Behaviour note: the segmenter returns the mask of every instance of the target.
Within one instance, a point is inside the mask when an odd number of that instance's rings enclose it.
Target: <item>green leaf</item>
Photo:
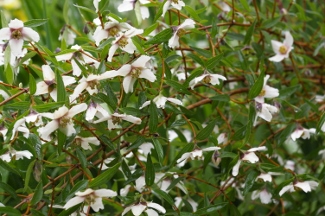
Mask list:
[[[217,120],[212,120],[206,127],[199,131],[199,132],[196,137],[197,140],[203,140],[209,137],[211,134],[217,122]]]
[[[325,122],[325,112],[324,112],[321,117],[317,124],[316,131],[317,134],[321,129]]]
[[[57,144],[58,150],[59,155],[62,151],[64,145],[67,138],[67,137],[61,130],[57,130],[57,136],[58,146]]]
[[[6,19],[6,16],[3,10],[1,10],[1,22],[2,28],[4,28],[8,26],[8,23]]]
[[[85,155],[78,147],[76,150],[77,156],[78,158],[82,168],[86,168],[87,166],[87,160]]]
[[[161,144],[157,138],[152,138],[152,143],[153,141],[154,148],[157,154],[159,162],[162,164],[162,163],[164,159],[164,152]]]
[[[11,173],[13,173],[19,176],[21,176],[21,175],[17,170],[17,168],[13,168],[8,164],[2,160],[0,158],[0,167],[4,168],[5,169]]]
[[[280,90],[279,92],[279,96],[280,98],[284,98],[289,96],[293,94],[297,91],[300,91],[301,87],[301,85],[299,84],[297,85],[288,87]]]
[[[240,0],[240,5],[244,7],[244,9],[248,11],[249,13],[250,9],[249,4],[247,0]]]
[[[247,45],[249,45],[253,34],[254,32],[257,21],[256,18],[255,20],[248,29],[246,34],[245,37],[244,41],[243,43]]]
[[[145,37],[147,36],[159,26],[159,24],[160,23],[156,22],[154,24],[150,26],[145,29],[143,34],[141,35]]]
[[[33,106],[33,109],[37,111],[38,112],[47,112],[47,111],[55,109],[60,107],[64,105],[64,102],[50,102],[52,103],[47,103],[39,105]]]
[[[29,108],[30,104],[30,102],[26,101],[20,101],[22,102],[10,103],[12,104],[7,104],[4,106],[4,110],[27,110]]]
[[[253,170],[251,170],[247,175],[246,177],[244,190],[243,191],[243,195],[245,196],[250,190],[253,186],[255,182],[256,178],[259,174],[257,171]]]
[[[109,0],[102,1],[105,3],[103,4],[102,5],[100,1],[99,5],[99,11],[102,13],[107,9],[110,2],[110,0]]]
[[[152,162],[150,152],[147,156],[147,160],[145,174],[145,181],[147,186],[150,186],[154,184],[155,176],[155,169]]]
[[[26,193],[27,188],[28,190],[31,175],[33,171],[36,160],[34,160],[30,163],[29,163],[26,173],[24,184],[24,190]]]
[[[179,82],[172,80],[165,80],[165,83],[170,86],[174,88],[176,90],[182,93],[187,94],[191,94],[184,85],[185,84],[180,84]]]
[[[57,91],[57,102],[65,102],[66,96],[66,90],[63,82],[62,77],[58,70],[56,71],[56,75]]]
[[[37,186],[33,195],[33,197],[31,201],[31,205],[35,205],[42,199],[43,195],[43,186],[42,181],[40,181]]]
[[[29,74],[29,91],[32,96],[36,91],[36,82],[32,74]]]
[[[19,199],[15,190],[9,185],[3,182],[0,182],[0,188],[6,192],[16,200]]]
[[[230,96],[225,94],[223,95],[217,95],[210,98],[211,100],[216,101],[229,102],[230,100]]]
[[[197,215],[204,215],[209,214],[213,212],[215,212],[221,209],[229,203],[227,202],[223,202],[213,205],[208,206],[197,210],[194,214]]]
[[[163,11],[163,7],[166,1],[166,0],[164,2],[160,3],[159,7],[155,15],[154,20],[153,22],[155,23],[159,23],[157,21],[162,15]]]
[[[5,70],[6,78],[8,84],[12,84],[14,81],[14,71],[13,71],[11,66],[8,64],[5,66]]]
[[[80,10],[91,13],[91,14],[96,15],[97,15],[95,11],[95,9],[94,11],[92,7],[91,9],[83,6],[80,6],[76,4],[72,5],[76,7],[79,9],[80,12]]]
[[[205,57],[206,58],[210,58],[212,54],[211,55],[211,51],[195,47],[191,46],[190,47],[190,48],[197,52],[199,54]]]
[[[37,210],[33,209],[31,209],[31,215],[36,216],[44,216],[46,215]]]
[[[168,28],[160,32],[148,41],[147,40],[146,44],[159,44],[165,42],[167,42],[172,36],[172,32],[173,34],[172,28]]]
[[[187,57],[191,58],[196,62],[200,64],[201,66],[205,66],[205,64],[201,57],[192,53],[188,53],[190,54],[187,54]]]
[[[193,20],[201,21],[201,19],[198,15],[196,11],[189,6],[187,5],[184,7],[186,11],[190,14],[191,18],[195,19]]]
[[[74,195],[75,197],[75,193],[79,191],[82,191],[87,188],[88,184],[88,180],[81,180],[79,181],[75,184],[71,190],[69,190],[69,194],[66,198],[66,200],[68,200],[72,198]]]
[[[22,215],[18,210],[8,206],[9,207],[0,207],[0,213],[2,213],[12,216],[20,216]]]
[[[47,19],[31,19],[33,20],[29,20],[24,23],[24,26],[27,27],[33,28],[34,27],[40,26],[44,24],[49,20]]]
[[[115,151],[116,148],[111,141],[106,135],[101,135],[99,138],[99,139],[103,144],[107,145],[109,149]]]
[[[174,201],[171,197],[170,195],[163,191],[159,189],[154,189],[153,192],[153,194],[159,198],[161,198],[166,201],[172,206],[174,207],[175,205],[174,206]]]
[[[282,16],[278,16],[280,17],[276,17],[271,19],[267,19],[261,24],[261,28],[263,29],[267,29],[271,28],[277,24],[281,20]]]
[[[156,105],[152,100],[149,106],[149,129],[150,133],[155,133],[157,131],[158,125],[158,113]]]
[[[251,104],[250,103],[249,112],[248,121],[245,133],[245,136],[244,143],[248,142],[251,135],[251,131],[253,127],[253,124],[255,120],[255,107]]]
[[[216,67],[217,65],[224,56],[223,57],[223,53],[219,55],[211,58],[206,62],[206,68],[210,70]]]
[[[19,60],[19,64],[20,66],[26,63],[24,63],[24,62],[30,59],[36,55],[38,53],[34,51],[30,52],[29,52],[23,57]]]
[[[236,131],[232,138],[234,140],[240,140],[244,138],[245,137],[245,133],[246,131],[247,125],[245,125],[243,126]]]
[[[261,72],[260,76],[258,78],[254,84],[250,89],[249,93],[248,94],[248,98],[251,99],[255,98],[256,97],[260,94],[264,84],[264,72]]]
[[[119,163],[117,163],[109,169],[105,171],[92,180],[89,184],[89,187],[92,188],[99,186],[108,182],[115,174],[119,168],[121,164]]]

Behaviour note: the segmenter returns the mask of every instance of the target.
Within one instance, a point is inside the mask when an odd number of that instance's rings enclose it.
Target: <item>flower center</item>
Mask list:
[[[173,3],[178,4],[178,0],[172,0]]]
[[[89,81],[87,82],[89,87],[92,89],[95,89],[96,88],[98,83],[97,80],[91,80],[93,81]]]
[[[21,29],[16,29],[12,31],[11,34],[11,38],[16,39],[21,39],[22,37]]]
[[[256,110],[259,112],[262,110],[262,103],[256,102],[255,105]]]
[[[186,30],[182,29],[178,29],[177,34],[180,38],[181,37],[186,34]]]
[[[279,49],[279,52],[282,54],[286,54],[288,50],[286,46],[282,45]]]
[[[265,96],[266,92],[265,89],[262,89],[261,94],[260,92],[259,96]]]
[[[125,47],[128,43],[127,38],[126,37],[122,37],[118,42],[118,45],[121,47]]]
[[[210,83],[211,79],[212,78],[208,75],[209,76],[205,76],[203,80],[203,82],[207,84]]]
[[[108,30],[109,35],[112,36],[116,36],[117,35],[119,31],[117,27],[115,26],[111,28]]]
[[[112,116],[112,121],[114,125],[118,124],[122,122],[122,119],[118,117],[114,116]]]
[[[65,117],[62,117],[59,121],[60,128],[61,127],[66,127],[69,123],[71,119],[64,116]]]
[[[87,195],[85,201],[88,205],[90,205],[95,202],[95,197],[91,194],[89,195]]]
[[[134,78],[138,78],[139,77],[141,73],[141,69],[139,68],[132,68],[131,73],[130,71],[130,75]]]

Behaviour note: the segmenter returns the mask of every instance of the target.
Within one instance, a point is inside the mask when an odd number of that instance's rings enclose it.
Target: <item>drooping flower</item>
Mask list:
[[[268,149],[264,146],[261,147],[253,148],[252,148],[248,150],[245,153],[241,154],[240,158],[235,165],[232,170],[232,174],[233,176],[237,176],[239,172],[240,165],[242,161],[249,161],[251,163],[255,163],[259,161],[259,159],[255,153],[253,152],[258,151],[264,151]]]
[[[273,116],[271,115],[278,112],[278,108],[272,105],[265,103],[261,103],[256,101],[255,103],[256,111],[257,111],[255,120],[254,125],[256,125],[257,119],[259,117],[260,117],[265,120],[269,122],[271,121]]]
[[[296,141],[296,139],[300,138],[300,137],[304,139],[309,139],[311,134],[315,134],[316,133],[316,129],[314,128],[307,129],[300,126],[298,126],[295,131],[291,134],[291,137],[293,141]]]
[[[82,65],[91,65],[95,67],[96,69],[98,68],[100,63],[98,61],[91,57],[92,55],[88,52],[84,51],[79,45],[75,45],[70,48],[70,49],[76,51],[68,53],[59,55],[56,56],[57,61],[66,61],[70,60],[71,62],[72,67],[73,71],[73,75],[78,76],[80,76],[82,71],[76,62],[77,61]]]
[[[194,201],[194,200],[189,197],[187,198],[179,197],[175,197],[175,202],[174,202],[176,207],[179,208],[183,207],[185,205],[183,199],[184,199],[191,205],[193,213],[194,212],[196,212],[197,211],[198,203]]]
[[[135,61],[131,64],[126,64],[122,66],[119,70],[115,71],[109,71],[102,74],[104,78],[112,78],[118,76],[122,76],[124,77],[123,82],[123,87],[125,92],[128,93],[132,93],[133,91],[133,87],[135,82],[138,78],[142,78],[146,79],[151,82],[153,82],[156,80],[156,76],[154,74],[149,68],[147,64],[150,59],[150,57],[145,55],[142,55]]]
[[[264,103],[264,98],[274,98],[279,96],[279,90],[275,88],[271,87],[270,86],[266,84],[268,80],[270,77],[270,75],[266,75],[264,78],[264,82],[263,87],[260,93],[257,97],[254,98],[254,100],[260,103]]]
[[[260,191],[258,190],[256,190],[252,192],[251,198],[254,200],[258,198],[260,198],[261,202],[264,204],[266,204],[271,203],[272,199],[272,194],[270,193],[265,189],[264,189]]]
[[[25,121],[26,123],[26,119],[24,118],[20,118],[22,119],[17,120],[14,125],[12,131],[12,135],[10,139],[11,140],[13,140],[15,136],[17,131],[22,132],[24,137],[26,138],[30,137],[29,136],[30,131],[29,130],[26,126]]]
[[[272,48],[276,55],[268,59],[271,61],[278,62],[279,62],[283,60],[284,58],[288,58],[289,56],[290,51],[293,49],[293,45],[292,47],[294,41],[292,36],[289,31],[286,31],[285,34],[285,39],[282,43],[278,41],[271,40]]]
[[[175,162],[177,162],[177,166],[180,167],[184,166],[187,160],[190,158],[193,160],[195,159],[202,160],[204,159],[203,154],[203,152],[208,151],[216,151],[222,149],[219,147],[207,147],[209,148],[201,149],[195,149],[194,151],[185,153]]]
[[[0,40],[8,40],[11,51],[11,52],[14,56],[18,56],[22,53],[24,40],[27,41],[31,41],[38,42],[40,38],[39,34],[35,31],[32,29],[28,27],[24,27],[24,23],[20,20],[16,19],[9,21],[8,27],[2,28],[0,31]]]
[[[142,19],[146,19],[149,18],[149,11],[148,7],[142,5],[148,4],[151,2],[148,0],[123,0],[123,3],[118,6],[118,10],[119,12],[123,12],[135,10],[136,4],[139,4],[140,10],[141,15]]]
[[[198,83],[202,81],[205,83],[209,83],[213,85],[221,84],[219,80],[227,80],[226,77],[223,76],[218,74],[211,74],[207,72],[204,73],[204,74],[198,77],[197,77],[190,81],[189,86],[191,89],[195,89],[194,88],[197,84]]]
[[[136,204],[126,207],[122,213],[122,216],[124,215],[131,210],[134,216],[139,216],[144,212],[145,212],[149,215],[158,215],[158,212],[157,214],[156,210],[164,214],[166,211],[164,207],[156,203],[150,202],[145,202],[143,201]]]
[[[223,1],[219,1],[218,4],[218,5],[223,12],[226,13],[230,12],[231,10],[231,8],[228,4]]]
[[[76,34],[69,28],[65,25],[60,31],[60,32],[58,40],[60,41],[64,40],[67,45],[71,45],[74,44],[75,38],[76,38]]]
[[[124,51],[130,54],[133,54],[136,49],[136,48],[131,38],[136,35],[138,35],[143,33],[143,30],[141,29],[136,29],[134,28],[129,30],[124,33],[120,33],[112,43],[112,46],[110,47],[107,59],[107,61],[111,62],[114,55],[117,49],[119,48]]]
[[[0,134],[2,134],[3,138],[3,140],[6,140],[7,136],[6,138],[6,135],[8,131],[8,129],[2,124],[0,124]]]
[[[310,192],[317,187],[319,183],[315,181],[306,181],[302,182],[298,181],[297,181],[290,183],[291,184],[285,186],[280,190],[279,195],[282,196],[285,192],[290,191],[288,192],[293,192],[299,188],[305,192],[305,193]]]
[[[261,179],[265,182],[272,182],[272,178],[271,174],[267,173],[261,173],[260,175],[256,177],[256,180]]]
[[[85,150],[92,150],[91,146],[89,145],[92,144],[97,146],[101,143],[100,142],[96,137],[84,137],[76,136],[75,138],[75,143],[76,141],[77,145],[79,145]]]
[[[53,71],[49,65],[42,65],[43,79],[44,81],[39,82],[36,87],[37,87],[36,91],[34,95],[40,95],[50,93],[50,95],[54,101],[57,101],[57,97],[56,80],[55,75]],[[62,80],[64,84],[64,86],[66,86],[76,82],[75,78],[74,77],[66,76],[62,76]]]
[[[10,149],[8,152],[0,156],[0,159],[4,160],[2,161],[10,162],[14,157],[17,160],[23,159],[24,157],[29,159],[33,156],[32,153],[27,150],[19,151],[13,150],[15,149]]]
[[[177,105],[182,105],[182,101],[179,100],[175,98],[169,98],[165,97],[160,94],[152,100],[156,104],[157,108],[161,108],[164,109],[165,107],[166,102],[168,101],[173,103]],[[142,109],[147,106],[151,103],[151,101],[148,101],[144,102],[142,106],[138,109]]]
[[[163,11],[162,16],[164,16],[168,9],[169,9],[170,5],[176,9],[179,10],[181,10],[184,5],[185,7],[185,2],[184,4],[183,0],[167,0],[163,6]]]
[[[85,205],[88,206],[90,205],[92,209],[97,213],[100,209],[104,209],[104,206],[102,200],[103,197],[113,197],[117,196],[117,192],[108,189],[104,189],[94,190],[89,188],[84,191],[83,192],[79,191],[75,193],[76,196],[68,201],[63,207],[64,209],[68,209],[85,201]]]
[[[173,36],[169,39],[168,44],[168,45],[170,48],[174,48],[179,47],[179,38],[185,34],[187,32],[184,30],[188,29],[192,29],[195,28],[195,22],[191,19],[186,19],[182,24],[173,28],[174,32]],[[167,0],[166,4],[168,2]]]
[[[118,127],[122,120],[124,120],[130,122],[134,124],[141,124],[142,120],[139,118],[131,115],[121,114],[116,112],[112,114],[104,117],[93,122],[96,124],[104,121],[107,120],[108,124],[108,129],[110,130]]]
[[[72,136],[71,135],[76,133],[72,119],[72,117],[86,110],[88,106],[84,103],[83,103],[76,105],[69,109],[65,106],[60,107],[60,108],[53,113],[41,113],[42,116],[53,120],[46,124],[48,125],[38,128],[38,132],[41,138],[45,140],[50,140],[50,134],[56,130],[59,129],[68,136]]]
[[[85,116],[86,121],[91,122],[93,122],[93,120],[96,116],[99,119],[106,117],[110,116],[109,115],[108,111],[105,110],[100,104],[93,102],[91,102],[88,107],[87,111],[86,112],[86,118]]]

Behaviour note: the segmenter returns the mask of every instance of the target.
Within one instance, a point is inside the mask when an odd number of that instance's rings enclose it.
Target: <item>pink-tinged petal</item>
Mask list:
[[[64,84],[64,86],[67,86],[76,82],[76,79],[74,77],[68,76],[62,76],[62,80]]]
[[[249,153],[245,153],[243,158],[240,160],[245,161],[249,161],[251,163],[255,163],[259,161],[259,159],[254,152],[247,152]]]
[[[59,122],[57,120],[53,120],[46,125],[47,126],[41,127],[37,130],[40,136],[41,137],[45,140],[50,140],[50,139],[49,135],[53,132],[59,128]]]
[[[285,34],[285,39],[283,43],[287,48],[291,48],[293,44],[294,40],[290,32],[288,31],[286,31]]]
[[[99,45],[101,41],[108,38],[109,36],[108,31],[107,31],[101,28],[103,27],[100,26],[98,27],[97,27],[94,33],[93,37],[97,46]]]
[[[84,202],[85,198],[86,197],[83,197],[77,196],[73,198],[68,201],[63,207],[64,209],[68,209],[83,202]]]
[[[132,93],[133,91],[133,87],[136,80],[136,79],[130,76],[125,76],[124,80],[123,81],[123,86],[125,93]]]
[[[142,109],[147,106],[152,102],[150,101],[146,101],[146,103],[145,101],[141,107],[138,108],[141,109]],[[324,123],[324,125],[325,125],[325,124]],[[325,129],[324,128],[324,130],[325,130]]]
[[[195,22],[191,19],[187,19],[177,28],[180,29],[191,29],[195,28]]]
[[[123,120],[136,124],[141,124],[142,120],[140,118],[130,115],[124,115],[126,116],[122,117]]]
[[[73,59],[72,58],[71,63],[73,71],[73,75],[76,76],[80,76],[82,72],[82,71],[79,67],[75,60]]]
[[[103,206],[102,198],[98,197],[96,198],[95,198],[94,202],[91,203],[91,208],[96,212],[97,212],[101,209],[104,209],[104,204]]]
[[[9,40],[11,37],[11,33],[10,28],[3,28],[1,29],[0,30],[0,40]]]
[[[120,12],[130,11],[134,9],[135,0],[131,0],[127,1],[129,0],[126,1],[124,0],[122,4],[119,5],[117,9],[118,9],[119,13]]]
[[[43,79],[43,80],[48,81],[54,81],[55,79],[55,75],[53,71],[49,65],[42,65]]]
[[[17,29],[22,28],[24,27],[24,23],[20,20],[16,19],[12,20],[11,20],[8,25],[9,28],[13,29]]]
[[[145,209],[147,208],[146,206],[139,203],[140,204],[134,205],[131,209],[131,210],[134,216],[140,216]]]
[[[98,189],[100,190],[95,190],[95,193],[94,191],[95,196],[100,197],[113,197],[117,196],[117,193],[115,191],[107,189]]]
[[[155,211],[152,209],[149,209],[145,210],[145,211],[148,216],[159,216],[159,214]]]
[[[22,52],[23,45],[24,41],[21,39],[11,39],[10,38],[9,43],[11,49],[11,53],[15,56],[19,56]]]
[[[83,104],[79,104],[72,107],[69,111],[67,117],[71,118],[76,115],[80,113],[81,112],[85,111],[87,108],[87,104],[85,103],[81,103]]]
[[[262,190],[260,193],[260,199],[263,204],[267,204],[271,202],[272,194],[267,192],[266,190]]]
[[[181,10],[184,5],[185,7],[185,3],[181,0],[178,0],[177,3],[175,3],[172,1],[171,0],[171,4],[175,9],[180,10]]]
[[[171,1],[169,0],[167,0],[163,6],[163,10],[162,17],[164,16],[168,9],[171,3]]]
[[[114,55],[116,51],[119,47],[119,45],[118,44],[114,44],[110,47],[109,52],[107,59],[108,62],[111,62]]]
[[[33,41],[38,42],[40,39],[40,37],[38,33],[32,29],[28,27],[24,27],[23,29],[22,27],[22,33],[23,39],[29,41]]]
[[[147,62],[151,59],[150,57],[146,55],[143,55],[141,56],[136,60],[132,63],[132,67],[139,68],[144,68]]]
[[[170,38],[168,42],[168,46],[173,49],[177,47],[179,47],[179,35],[178,37],[177,32],[175,32],[171,38]]]
[[[283,43],[279,42],[280,41],[271,40],[271,43],[273,51],[277,54],[280,54],[280,50],[279,52],[281,46],[283,46]]]
[[[24,151],[16,151],[16,155],[15,153],[16,157],[16,160],[23,159],[25,157],[29,159],[33,156],[32,153],[27,150],[22,150]]]
[[[156,203],[150,202],[148,202],[147,205],[148,207],[153,208],[157,210],[162,213],[166,213],[166,211],[164,207]]]
[[[235,165],[232,170],[232,174],[233,176],[237,176],[239,172],[240,165],[242,161],[239,159]]]
[[[294,188],[292,184],[290,184],[286,186],[281,189],[279,193],[279,196],[282,196],[285,192],[289,190],[289,191],[293,192],[291,191],[294,191]]]
[[[37,82],[36,89],[36,93],[35,91],[34,95],[39,95],[48,93],[49,86],[43,81],[42,81],[38,83]]]
[[[156,77],[154,73],[149,69],[142,69],[140,74],[139,77],[139,78],[143,78],[149,80],[150,82],[154,82],[156,79]]]
[[[60,55],[55,56],[56,60],[59,61],[63,61],[70,60],[73,56],[75,52],[72,52],[68,53]]]
[[[269,59],[269,60],[274,62],[278,62],[282,61],[285,57],[285,55],[278,54],[270,58]]]

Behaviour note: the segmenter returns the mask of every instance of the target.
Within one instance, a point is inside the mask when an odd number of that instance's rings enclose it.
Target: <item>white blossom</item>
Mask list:
[[[271,203],[272,199],[272,194],[270,193],[265,189],[264,189],[260,191],[257,190],[252,192],[251,198],[254,200],[258,198],[260,198],[261,202],[264,204],[266,204]]]
[[[166,102],[168,101],[173,103],[177,105],[182,105],[182,101],[179,100],[175,98],[165,97],[160,94],[152,100],[156,104],[157,108],[161,108],[164,109],[165,107]],[[151,103],[151,101],[147,101],[138,109],[142,109],[147,106]]]
[[[110,130],[118,127],[122,120],[124,120],[130,122],[134,124],[141,124],[142,120],[139,118],[131,115],[123,114],[121,114],[116,112],[112,114],[107,116],[102,117],[102,118],[95,121],[93,122],[96,124],[107,120],[108,124],[108,129]]]
[[[271,61],[278,62],[279,62],[283,60],[284,58],[288,58],[289,56],[290,51],[293,49],[293,45],[292,47],[294,41],[292,36],[289,31],[286,31],[285,34],[285,39],[282,43],[278,41],[271,40],[272,48],[276,55],[268,59]]]
[[[93,4],[95,8],[96,14],[98,12],[99,8],[98,9],[99,6],[99,2],[102,0],[93,0]]]
[[[64,40],[67,45],[71,45],[75,43],[74,42],[76,37],[76,35],[71,29],[66,26],[65,26],[61,29],[58,40],[60,41]]]
[[[85,201],[85,205],[88,206],[90,205],[92,209],[97,213],[100,209],[104,209],[104,206],[102,200],[103,197],[113,197],[117,196],[117,192],[108,189],[104,189],[94,190],[89,188],[84,191],[83,192],[79,191],[75,193],[76,196],[69,200],[63,207],[64,209],[68,209]]]
[[[96,137],[84,137],[76,136],[75,138],[75,143],[76,141],[77,145],[79,145],[85,150],[92,150],[91,146],[89,145],[92,144],[97,146],[101,143],[100,142]]]
[[[261,173],[260,175],[256,177],[256,180],[261,179],[265,182],[272,182],[272,178],[271,174],[267,173]]]
[[[166,211],[164,207],[156,203],[150,202],[145,202],[143,201],[136,204],[126,207],[122,213],[122,216],[124,215],[131,210],[132,214],[135,216],[139,216],[144,212],[145,212],[149,215],[155,216],[159,214],[156,212],[158,211],[164,214]]]
[[[86,121],[91,122],[93,122],[93,120],[96,116],[99,119],[106,117],[110,116],[109,115],[108,111],[105,110],[100,104],[93,102],[91,102],[88,107],[87,111],[86,112],[86,118],[85,116]]]
[[[191,19],[186,19],[182,24],[173,28],[174,32],[172,37],[170,39],[169,38],[168,45],[170,48],[174,48],[179,47],[179,37],[183,36],[184,33],[185,35],[185,30],[187,29],[191,29],[195,28],[195,22]],[[167,0],[166,4],[168,2]]]
[[[6,135],[8,131],[8,129],[2,124],[0,124],[0,134],[2,134],[3,138],[3,140],[6,140],[7,136],[6,138]]]
[[[264,82],[263,87],[260,93],[254,100],[260,103],[264,103],[264,98],[274,98],[279,96],[279,90],[275,88],[271,87],[270,86],[266,84],[268,80],[270,77],[270,75],[266,75],[264,78]]]
[[[286,192],[288,191],[290,192],[294,192],[298,188],[302,189],[305,193],[310,192],[317,187],[319,183],[315,181],[306,181],[302,182],[298,181],[297,181],[290,183],[290,184],[283,187],[279,193],[280,197],[281,196]]]
[[[118,9],[119,12],[123,12],[135,10],[136,6],[136,4],[139,4],[140,6],[140,11],[142,19],[146,19],[150,16],[148,7],[142,5],[148,4],[151,2],[148,0],[123,0],[123,3],[119,5],[117,9]]]
[[[28,27],[24,27],[24,23],[20,20],[16,19],[9,21],[8,27],[2,28],[0,31],[0,40],[8,40],[11,51],[11,52],[14,56],[18,56],[22,54],[24,40],[27,41],[31,41],[38,42],[40,38],[38,33],[32,29]]]
[[[198,77],[197,77],[190,81],[189,86],[191,89],[195,89],[194,88],[199,82],[203,81],[205,83],[209,83],[213,85],[221,84],[219,80],[227,80],[226,77],[223,76],[218,74],[211,74],[207,72],[204,73],[204,74]]]
[[[209,148],[201,149],[195,149],[194,151],[185,153],[175,162],[177,162],[177,166],[180,167],[184,166],[186,162],[189,158],[193,160],[195,159],[202,160],[204,159],[203,154],[203,152],[208,151],[216,151],[222,149],[219,147],[207,147]]]
[[[0,159],[4,160],[2,161],[10,162],[14,157],[17,160],[23,159],[24,157],[28,159],[29,159],[33,156],[32,153],[27,150],[19,151],[13,150],[15,149],[10,149],[8,152],[0,156]]]
[[[198,203],[196,202],[192,199],[190,197],[186,198],[179,197],[175,197],[175,206],[178,208],[180,208],[184,206],[184,204],[183,199],[184,199],[191,205],[193,213],[194,212],[196,212],[197,211]]]
[[[255,103],[256,111],[257,109],[254,125],[256,125],[257,118],[260,117],[265,120],[269,122],[271,121],[273,116],[271,115],[278,112],[278,108],[272,105],[265,103],[260,103],[256,101]]]
[[[163,17],[169,8],[171,6],[176,9],[179,10],[181,10],[184,5],[185,7],[185,2],[184,4],[183,0],[167,0],[163,6],[163,11],[162,15]]]
[[[291,134],[291,137],[293,141],[296,141],[296,139],[300,138],[300,137],[304,139],[309,139],[311,134],[315,134],[316,133],[316,129],[314,128],[307,129],[300,126],[298,126],[295,131]]]

